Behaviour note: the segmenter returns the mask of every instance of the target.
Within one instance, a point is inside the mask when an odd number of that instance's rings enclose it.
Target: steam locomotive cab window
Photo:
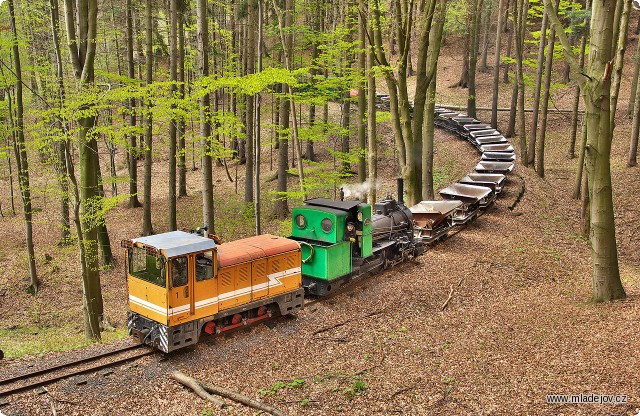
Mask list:
[[[324,218],[321,223],[322,230],[327,233],[329,233],[332,231],[333,227],[333,222],[328,218]]]
[[[305,217],[301,214],[300,214],[295,217],[296,226],[297,224],[298,228],[302,229],[306,228],[307,224],[307,221]]]
[[[162,287],[166,287],[166,282],[164,266],[164,258],[152,256],[147,254],[145,249],[140,247],[134,247],[128,250],[129,262],[129,274],[135,277]]]
[[[208,280],[214,277],[214,272],[212,256],[211,251],[206,253],[201,253],[196,256],[196,280],[197,282]]]
[[[178,287],[186,285],[188,282],[188,258],[184,256],[171,259],[172,271],[172,287]]]

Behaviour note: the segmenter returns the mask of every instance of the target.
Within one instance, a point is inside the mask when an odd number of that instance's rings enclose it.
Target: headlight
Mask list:
[[[321,225],[323,231],[327,233],[331,232],[331,231],[333,227],[333,222],[328,218],[326,218],[322,220]]]

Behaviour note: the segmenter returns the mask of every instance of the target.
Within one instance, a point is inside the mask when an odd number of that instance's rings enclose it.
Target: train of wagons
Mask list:
[[[428,245],[446,237],[452,228],[469,223],[482,211],[490,207],[502,190],[508,173],[514,168],[515,153],[513,148],[500,132],[464,114],[442,108],[436,108],[436,125],[469,140],[482,154],[474,172],[440,191],[441,201],[423,201],[412,207],[405,207],[401,179],[398,188],[398,200],[388,197],[372,205],[357,201],[338,201],[322,198],[311,199],[292,210],[292,231],[288,238],[270,235],[261,235],[220,244],[205,233],[176,231],[121,241],[127,252],[128,330],[134,339],[166,353],[197,343],[202,334],[217,334],[266,319],[276,314],[287,315],[303,309],[305,296],[323,297],[334,292],[358,277],[369,275],[420,255]],[[380,98],[383,107],[386,96]]]

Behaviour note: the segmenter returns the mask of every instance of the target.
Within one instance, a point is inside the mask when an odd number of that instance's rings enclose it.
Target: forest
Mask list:
[[[219,338],[165,361],[149,358],[127,374],[89,385],[66,398],[30,403],[26,396],[0,414],[79,414],[110,411],[99,395],[105,394],[122,414],[227,414],[204,401],[196,402],[166,376],[174,370],[194,369],[192,373],[295,414],[515,414],[632,414],[640,404],[640,389],[634,384],[640,275],[637,153],[640,133],[640,6],[629,0],[63,0],[5,0],[0,3],[0,291],[0,368],[12,375],[27,361],[124,343],[128,338],[125,240],[177,230],[205,229],[225,242],[263,234],[291,236],[293,208],[312,198],[359,200],[372,204],[396,192],[396,178],[403,178],[406,206],[440,198],[438,191],[468,173],[478,159],[473,149],[434,125],[437,106],[453,109],[500,130],[515,146],[516,166],[499,203],[465,230],[397,268],[372,277],[355,290],[309,307],[295,317]],[[625,402],[615,405],[549,404],[546,394],[624,394]],[[118,393],[127,385],[154,391],[153,409],[134,404],[136,395]],[[60,383],[50,388],[61,398],[66,387]],[[313,350],[331,354],[316,363]],[[253,414],[247,407],[233,407],[236,414]],[[207,362],[217,369],[206,378]]]

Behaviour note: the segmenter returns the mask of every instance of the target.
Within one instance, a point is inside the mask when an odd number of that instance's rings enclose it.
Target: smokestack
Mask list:
[[[404,184],[403,179],[402,177],[398,177],[397,180],[397,187],[398,197],[397,195],[398,203],[399,203],[403,204],[404,202],[403,196],[404,190]]]

